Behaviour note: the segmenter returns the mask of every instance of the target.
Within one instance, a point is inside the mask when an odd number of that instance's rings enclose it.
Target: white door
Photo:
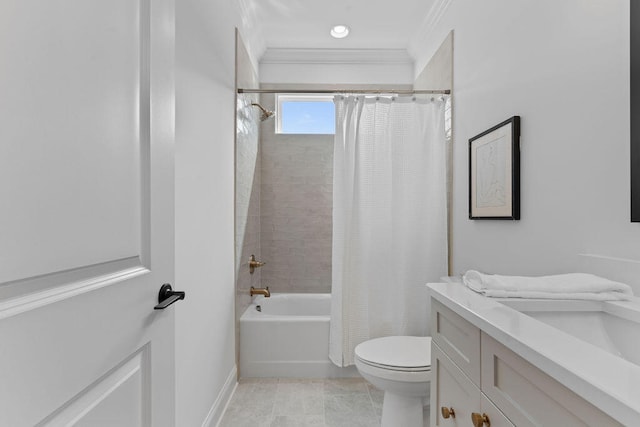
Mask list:
[[[173,163],[174,107],[173,66],[174,19],[173,0],[1,0],[0,5],[0,426],[67,425],[98,426],[170,426],[174,424],[174,309],[180,309],[180,303],[155,311],[160,285],[173,280]]]

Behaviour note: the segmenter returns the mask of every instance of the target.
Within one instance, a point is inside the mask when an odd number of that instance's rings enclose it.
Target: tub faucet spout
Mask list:
[[[256,288],[252,286],[251,285],[250,292],[250,296],[258,295],[262,295],[266,298],[270,297],[271,296],[270,291],[268,286],[264,288]]]

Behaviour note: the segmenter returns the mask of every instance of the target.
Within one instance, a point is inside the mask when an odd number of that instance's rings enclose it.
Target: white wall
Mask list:
[[[186,291],[186,299],[176,306],[177,426],[200,426],[206,421],[216,421],[225,403],[225,384],[233,386],[235,379],[234,304],[234,154],[235,108],[234,77],[235,26],[241,26],[240,14],[233,3],[221,0],[181,0],[176,3],[176,98],[176,289]]]
[[[356,85],[365,83],[380,84],[392,84],[396,83],[407,84],[412,84],[412,66],[401,64],[384,64],[378,65],[364,64],[261,64],[260,69],[261,83],[290,83],[290,87],[297,83],[314,84],[320,84],[335,83]]]
[[[539,274],[574,270],[578,267],[577,253],[592,253],[623,258],[640,259],[640,225],[629,222],[629,0],[501,1],[453,0],[433,30],[415,45],[423,45],[422,55],[416,59],[416,71],[421,71],[449,31],[454,29],[454,127],[453,272],[457,274],[470,268],[512,274]],[[468,221],[468,139],[513,115],[522,116],[521,163],[522,219],[518,221]]]
[[[261,83],[270,84],[285,84],[289,87],[295,87],[300,84],[313,84],[326,85],[330,84],[356,86],[369,84],[380,85],[388,84],[396,87],[413,83],[413,60],[405,49],[271,49],[267,49],[260,61],[259,75]]]

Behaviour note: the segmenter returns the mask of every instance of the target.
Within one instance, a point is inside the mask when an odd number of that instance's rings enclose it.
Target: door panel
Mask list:
[[[2,3],[3,22],[0,26],[0,50],[3,60],[0,69],[1,116],[0,139],[0,168],[9,179],[0,181],[0,194],[4,202],[2,210],[0,256],[4,264],[0,272],[0,283],[8,282],[140,255],[140,213],[141,145],[150,141],[141,139],[141,129],[150,126],[140,120],[140,100],[141,82],[149,79],[148,70],[142,70],[141,53],[142,46],[148,46],[149,35],[141,15],[146,5],[138,1],[67,1],[62,8],[58,2],[24,2],[14,0]]]
[[[92,385],[86,390],[82,391],[78,397],[57,413],[51,415],[47,420],[43,421],[40,425],[61,426],[73,425],[94,427],[100,425],[124,426],[143,425],[150,419],[149,407],[148,403],[150,400],[148,384],[148,347],[146,347]]]
[[[174,13],[172,0],[72,0],[64,2],[11,0],[0,2],[0,95],[0,246],[0,426],[67,425],[169,426],[174,424],[174,309],[154,310],[161,284],[173,281],[173,166],[174,98],[173,75]]]

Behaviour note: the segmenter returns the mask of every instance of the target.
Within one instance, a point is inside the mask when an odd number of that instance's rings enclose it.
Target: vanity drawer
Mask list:
[[[619,423],[562,385],[554,379],[523,359],[489,336],[482,333],[482,391],[518,427],[535,426],[622,426]]]
[[[432,298],[431,317],[432,339],[471,380],[480,388],[480,329],[470,323],[438,301]]]

